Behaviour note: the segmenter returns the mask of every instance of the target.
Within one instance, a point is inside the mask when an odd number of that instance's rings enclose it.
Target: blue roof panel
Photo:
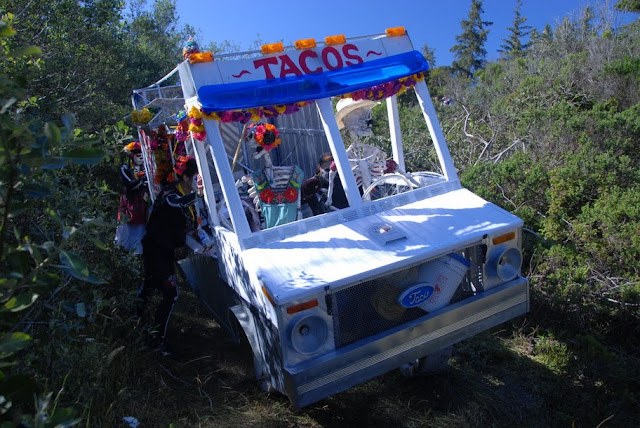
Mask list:
[[[304,101],[308,101],[345,94],[409,76],[428,69],[428,65],[422,54],[416,50],[333,70],[299,76],[289,76],[282,78],[203,86],[198,91],[199,100],[205,112],[216,112],[294,103]]]

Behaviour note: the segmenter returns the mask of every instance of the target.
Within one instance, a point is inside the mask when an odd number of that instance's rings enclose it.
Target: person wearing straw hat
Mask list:
[[[363,138],[373,135],[372,126],[372,110],[379,102],[365,99],[355,101],[351,98],[343,98],[336,105],[336,119],[339,129],[345,128],[353,143],[347,148],[350,165],[361,193],[370,186],[373,181],[382,176],[386,168],[386,155],[380,148],[360,142]]]

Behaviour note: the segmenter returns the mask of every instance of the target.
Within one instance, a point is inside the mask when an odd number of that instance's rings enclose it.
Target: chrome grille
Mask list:
[[[405,308],[398,303],[398,297],[404,290],[417,282],[418,265],[404,270],[386,275],[339,290],[332,294],[329,298],[334,324],[334,335],[336,350],[355,342],[390,330],[426,315],[426,311],[420,308]],[[483,254],[481,245],[460,249],[456,252],[465,256],[472,263],[469,273],[465,276],[451,300],[452,303],[468,298],[482,289],[482,273]]]

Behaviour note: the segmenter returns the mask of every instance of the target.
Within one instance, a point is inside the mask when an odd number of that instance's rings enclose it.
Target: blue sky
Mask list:
[[[453,57],[449,50],[455,43],[455,37],[461,32],[460,21],[467,18],[471,0],[297,0],[271,0],[266,2],[205,0],[177,0],[177,10],[181,23],[187,23],[199,30],[197,42],[203,47],[212,41],[218,43],[228,40],[240,46],[243,51],[249,49],[259,37],[263,43],[283,42],[289,46],[297,39],[314,38],[319,42],[329,35],[341,34],[351,37],[383,33],[386,28],[401,26],[406,28],[415,48],[420,49],[425,43],[435,49],[436,66],[450,65]],[[604,0],[523,0],[521,14],[528,19],[526,24],[541,30],[547,22],[553,26],[567,15],[576,17],[586,5],[601,5],[608,2]],[[484,0],[483,5],[483,19],[492,23],[486,46],[488,60],[497,59],[497,50],[508,35],[507,27],[512,25],[516,0]],[[634,17],[626,14],[621,17],[627,21]]]

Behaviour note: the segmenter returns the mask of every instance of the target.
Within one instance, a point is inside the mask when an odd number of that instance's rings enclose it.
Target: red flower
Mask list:
[[[284,195],[287,201],[291,202],[295,202],[297,200],[298,196],[298,192],[295,188],[291,187],[289,187],[285,190]]]
[[[268,204],[272,203],[273,199],[275,195],[273,191],[271,189],[267,188],[260,192],[260,199],[264,202]]]

